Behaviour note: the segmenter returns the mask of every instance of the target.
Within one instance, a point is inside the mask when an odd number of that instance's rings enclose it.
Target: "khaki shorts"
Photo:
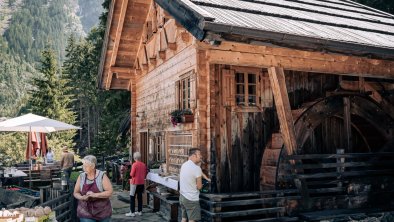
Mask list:
[[[182,213],[182,218],[186,218],[189,220],[193,220],[197,221],[201,220],[201,210],[199,201],[191,201],[185,198],[184,196],[180,195],[179,199]]]

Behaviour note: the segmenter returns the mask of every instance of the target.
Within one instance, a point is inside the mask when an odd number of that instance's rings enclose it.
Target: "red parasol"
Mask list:
[[[41,143],[41,153],[40,151],[42,157],[46,156],[48,145],[47,147],[47,143],[46,134],[44,133],[40,133]]]
[[[40,133],[38,139],[37,137],[37,133],[35,132],[29,132],[28,135],[28,141],[25,156],[26,160],[28,160],[30,159],[30,155],[36,157],[36,153],[37,149],[41,149],[40,151],[40,155],[43,156],[46,154],[47,150],[47,145],[46,134],[44,133]]]

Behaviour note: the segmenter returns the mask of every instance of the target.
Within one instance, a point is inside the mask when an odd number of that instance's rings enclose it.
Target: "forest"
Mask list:
[[[104,12],[108,9],[109,0],[102,5],[93,0],[85,1],[79,1],[79,8],[75,12],[81,16],[81,22],[70,14],[71,8],[64,9],[67,2],[75,8],[78,0],[70,1],[25,0],[21,3],[9,22],[8,27],[0,38],[0,103],[0,116],[7,117],[14,117],[31,112],[35,114],[44,116],[79,126],[83,129],[77,132],[55,133],[48,135],[48,143],[58,157],[63,144],[73,148],[79,154],[89,153],[101,155],[112,154],[117,151],[122,152],[127,151],[128,136],[126,135],[128,124],[130,94],[124,91],[114,92],[98,91],[96,86],[97,70],[99,61],[107,14],[96,15],[97,23],[92,27],[95,21],[90,14]],[[0,133],[0,151],[6,158],[5,162],[16,162],[23,161],[27,138],[27,133]],[[11,0],[7,2],[10,8],[19,2]],[[89,31],[86,35],[82,29],[81,23],[86,23],[84,30]]]

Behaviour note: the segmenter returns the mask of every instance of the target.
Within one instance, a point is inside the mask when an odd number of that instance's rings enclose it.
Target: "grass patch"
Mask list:
[[[79,172],[75,172],[73,171],[70,176],[70,180],[75,182],[75,180],[76,182],[80,173]]]

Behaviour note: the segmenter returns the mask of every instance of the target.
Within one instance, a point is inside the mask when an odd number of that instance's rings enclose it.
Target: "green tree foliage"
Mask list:
[[[77,114],[77,118],[82,130],[80,130],[77,142],[78,147],[82,153],[103,154],[114,154],[114,151],[128,151],[127,144],[129,140],[129,136],[122,134],[119,129],[122,121],[129,115],[130,101],[130,93],[123,91],[101,91],[97,90],[97,76],[105,28],[105,24],[107,13],[106,11],[101,17],[99,26],[92,29],[86,39],[78,40],[73,37],[69,38],[66,50],[66,59],[63,66],[63,71],[73,89],[73,94],[77,95],[73,103],[74,109]],[[110,2],[106,0],[103,5],[107,10]]]
[[[53,50],[47,48],[42,53],[41,65],[39,70],[42,76],[33,78],[33,88],[30,92],[29,109],[35,114],[58,120],[71,124],[75,124],[75,115],[71,108],[72,97],[71,90],[68,86],[68,82],[62,75],[57,64]],[[67,132],[55,133],[51,133],[48,137],[48,144],[56,153],[60,152],[62,146],[74,147],[73,138],[75,135],[75,131],[65,131]]]
[[[22,106],[27,102],[27,96],[22,92],[26,92],[29,87],[28,81],[36,72],[34,68],[29,64],[25,62],[20,57],[16,55],[12,55],[8,54],[8,50],[9,50],[7,42],[0,36],[0,103],[0,116],[13,116],[17,115]]]
[[[0,133],[0,161],[5,165],[9,166],[12,164],[23,161],[25,159],[25,155],[27,144],[27,133]]]
[[[90,35],[88,39],[77,41],[70,37],[68,46],[66,50],[67,56],[63,68],[63,72],[68,79],[74,95],[77,95],[73,103],[74,110],[77,114],[78,121],[82,130],[80,130],[77,142],[78,147],[82,153],[103,154],[112,154],[116,151],[123,151],[127,150],[128,137],[122,134],[119,129],[121,121],[129,114],[128,110],[130,106],[130,93],[119,91],[101,91],[97,90],[97,68],[99,64],[98,51],[94,43],[91,39],[98,40]]]
[[[54,1],[44,0],[24,0],[23,6],[13,14],[10,24],[4,35],[8,42],[10,50],[13,54],[19,55],[23,59],[28,62],[38,62],[40,59],[39,55],[41,51],[49,41],[53,42],[52,46],[56,52],[57,58],[60,62],[64,57],[64,51],[67,41],[69,22],[68,11],[65,10],[68,0],[58,0]]]
[[[377,9],[387,12],[391,14],[394,14],[394,1],[392,0],[354,0],[357,2],[371,7]]]

